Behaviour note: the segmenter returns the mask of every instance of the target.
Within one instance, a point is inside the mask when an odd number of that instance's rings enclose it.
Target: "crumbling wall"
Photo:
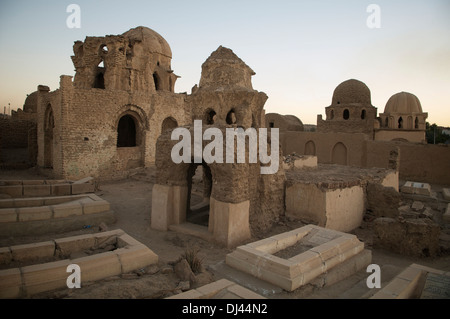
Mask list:
[[[70,77],[62,77],[61,88],[57,91],[43,94],[40,109],[45,110],[48,104],[53,108],[53,112],[55,124],[54,135],[55,146],[53,150],[53,166],[55,175],[64,178],[81,178],[87,176],[92,176],[104,178],[118,178],[124,175],[128,169],[150,165],[155,161],[155,148],[156,140],[160,133],[164,119],[170,117],[176,120],[179,125],[185,125],[187,116],[184,105],[185,95],[161,92],[151,95],[137,93],[131,94],[125,91],[75,88]],[[136,147],[117,147],[117,140],[119,119],[125,115],[130,115],[134,120],[136,127]],[[44,166],[44,133],[45,111],[41,111],[40,116],[41,125],[38,132],[41,149],[39,160],[40,165]],[[168,109],[167,105],[173,106]]]
[[[417,257],[436,257],[440,250],[439,246],[440,226],[428,218],[406,219],[397,219],[382,217],[375,220],[373,226],[374,235],[373,242],[374,247],[389,250],[399,254]]]
[[[401,156],[399,164],[399,175],[400,179],[447,185],[450,183],[450,147],[447,145],[439,145],[411,143],[374,141],[366,141],[366,147],[367,153],[365,167],[388,167],[388,160],[391,150],[397,147]]]

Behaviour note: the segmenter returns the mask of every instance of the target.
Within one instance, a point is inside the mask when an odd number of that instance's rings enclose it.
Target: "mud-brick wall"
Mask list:
[[[63,163],[62,177],[75,179],[90,176],[101,178],[111,178],[120,177],[119,173],[131,168],[146,166],[154,162],[156,138],[160,135],[162,123],[166,117],[171,117],[176,120],[179,125],[184,125],[186,121],[184,102],[184,95],[165,92],[158,92],[152,95],[113,90],[69,88],[63,102],[68,106],[63,111],[62,147]],[[137,146],[132,148],[117,148],[117,129],[120,118],[126,114],[132,115],[136,123]]]
[[[280,133],[280,143],[283,152],[286,156],[294,152],[299,155],[314,155],[318,157],[318,163],[328,164],[333,163],[333,149],[338,143],[343,145],[346,149],[347,165],[354,166],[362,166],[365,162],[365,141],[367,138],[364,134],[358,133],[329,133],[307,132],[301,132],[287,131],[289,132]],[[306,152],[311,148],[311,144],[315,150],[314,154]]]
[[[0,125],[1,145],[0,145],[2,149],[15,148],[24,148],[28,147],[28,131],[36,126],[33,122],[24,120],[17,120],[9,118],[0,118]]]
[[[446,145],[420,144],[414,143],[392,142],[371,141],[367,141],[367,158],[366,167],[387,167],[388,163],[389,155],[390,150],[398,147],[400,151],[400,155],[399,174],[401,179],[405,179],[413,181],[450,185],[450,147]]]

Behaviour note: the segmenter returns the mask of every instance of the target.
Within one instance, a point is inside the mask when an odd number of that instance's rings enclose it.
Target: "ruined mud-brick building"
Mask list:
[[[284,210],[284,170],[280,169],[274,174],[260,174],[261,162],[251,163],[247,160],[243,163],[210,163],[203,157],[201,163],[195,163],[194,158],[188,163],[183,162],[176,164],[171,158],[171,152],[177,141],[171,139],[171,130],[162,134],[157,141],[156,154],[157,179],[152,192],[152,228],[166,230],[173,226],[178,226],[185,223],[192,208],[190,204],[192,196],[192,180],[198,166],[203,167],[203,199],[209,216],[207,232],[214,240],[231,247],[250,238],[252,230],[263,230],[270,226]],[[192,112],[191,124],[196,120],[201,120],[203,124],[201,134],[208,128],[213,128],[225,137],[227,128],[259,129],[265,126],[264,105],[267,99],[267,94],[252,89],[251,76],[255,74],[248,66],[229,49],[220,46],[202,65],[202,73],[199,86],[194,87],[192,94],[186,98],[186,105]],[[191,136],[195,135],[195,127],[187,124]],[[222,152],[224,157],[229,146],[224,143]],[[245,153],[248,160],[249,143],[245,143]],[[209,144],[210,140],[203,140],[202,150]],[[232,148],[235,155],[237,147],[236,143]],[[281,162],[281,152],[277,161]],[[192,143],[191,150],[195,149]]]
[[[37,91],[37,123],[38,149],[37,166],[53,168],[54,178],[81,178],[86,176],[111,177],[132,168],[141,167],[154,163],[156,139],[164,129],[190,123],[190,109],[185,105],[186,94],[174,94],[174,86],[177,78],[171,67],[172,52],[168,44],[161,35],[150,29],[143,27],[138,27],[119,35],[111,35],[103,37],[86,37],[85,41],[76,41],[73,47],[74,53],[72,60],[75,67],[75,77],[62,75],[59,89],[50,92],[41,88]]]
[[[284,153],[289,154],[294,152],[300,155],[316,155],[319,163],[328,164],[336,164],[367,168],[375,167],[388,168],[390,155],[393,150],[398,150],[400,155],[399,172],[400,178],[435,183],[450,184],[450,148],[445,145],[430,145],[426,143],[425,132],[427,113],[423,111],[419,99],[411,93],[401,92],[393,95],[386,104],[384,111],[377,116],[377,108],[371,104],[371,93],[366,84],[358,80],[350,79],[339,84],[333,92],[331,104],[325,108],[326,119],[319,114],[317,118],[317,132],[300,132],[295,129],[284,129],[277,122],[273,121],[274,127],[280,127],[280,139]]]
[[[37,151],[37,92],[33,92],[27,96],[23,108],[16,111],[12,111],[10,116],[6,115],[0,115],[0,168],[24,168],[31,167],[36,165]]]

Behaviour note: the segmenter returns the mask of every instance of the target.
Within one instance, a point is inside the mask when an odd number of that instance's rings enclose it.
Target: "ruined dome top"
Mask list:
[[[131,40],[140,41],[149,52],[161,54],[170,58],[172,58],[172,52],[170,47],[166,40],[159,34],[155,31],[147,27],[139,26],[128,31],[122,34],[124,36]]]
[[[212,53],[202,65],[202,73],[200,81],[200,88],[217,88],[232,87],[237,88],[252,89],[251,76],[255,75],[255,72],[230,49],[220,46],[217,50]]]
[[[336,87],[333,94],[332,101],[332,105],[347,104],[352,104],[371,105],[371,94],[369,89],[366,84],[358,80],[352,79],[343,82]]]
[[[414,113],[423,113],[420,101],[415,95],[407,92],[399,92],[390,97],[388,101],[385,106],[384,113],[401,113],[405,114]]]
[[[281,129],[279,130],[288,131],[304,131],[304,126],[301,120],[297,117],[293,115],[283,115],[276,113],[268,113],[265,115],[266,123],[266,127],[275,127]]]
[[[23,107],[23,111],[28,112],[37,112],[37,100],[38,92],[36,91],[32,93],[26,96],[28,97],[25,100]]]

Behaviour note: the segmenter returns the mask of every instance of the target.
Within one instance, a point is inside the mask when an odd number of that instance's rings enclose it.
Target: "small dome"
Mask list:
[[[423,113],[420,101],[415,95],[407,92],[401,92],[393,95],[389,99],[385,106],[384,113],[400,113],[404,114],[417,113]]]
[[[301,120],[297,117],[293,115],[283,115],[276,113],[267,113],[265,116],[266,123],[266,127],[270,128],[271,127],[278,128],[282,131],[304,131],[304,126]]]
[[[369,88],[363,82],[354,79],[350,79],[339,84],[334,91],[332,99],[332,105],[349,104],[354,104],[371,105],[371,94]]]
[[[30,94],[29,94],[25,100],[23,107],[23,111],[28,112],[37,112],[37,98],[38,92],[36,91]]]
[[[130,39],[142,42],[144,46],[149,52],[162,54],[172,59],[172,52],[170,47],[166,40],[159,34],[153,30],[143,26],[139,26],[124,33],[122,35]]]

